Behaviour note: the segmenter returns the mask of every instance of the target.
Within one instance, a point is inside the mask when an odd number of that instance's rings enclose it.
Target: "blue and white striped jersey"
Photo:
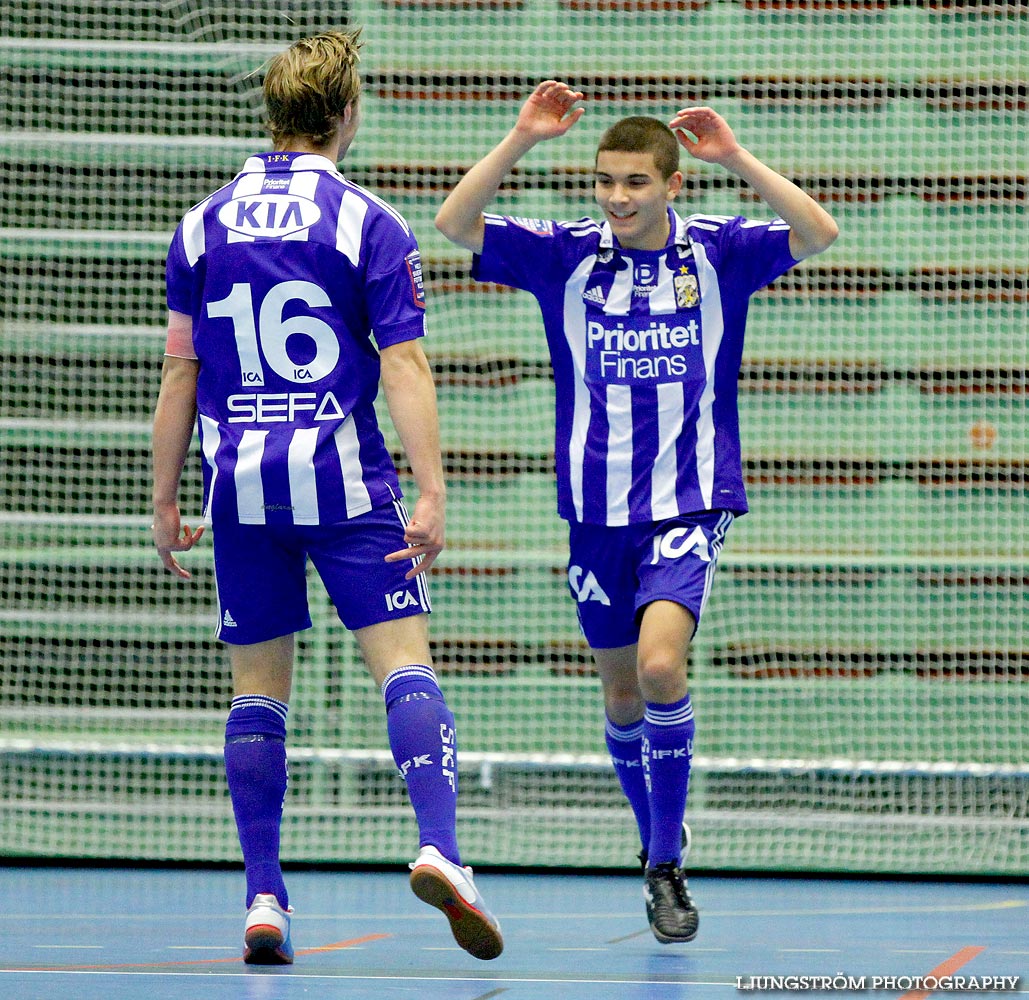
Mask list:
[[[285,152],[251,156],[231,182],[188,211],[174,235],[167,261],[168,308],[192,316],[194,350],[200,363],[197,393],[199,434],[204,463],[205,518],[252,524],[332,524],[351,518],[402,495],[395,468],[373,410],[380,377],[379,349],[424,335],[425,304],[418,245],[405,219],[378,198],[346,180],[327,157]]]
[[[607,225],[588,219],[565,222],[486,215],[483,252],[473,262],[473,277],[530,291],[540,304],[555,377],[556,397],[555,447],[559,514],[569,520],[613,526],[661,520],[683,513],[717,509],[748,510],[741,465],[736,391],[750,295],[797,263],[788,251],[789,226],[781,220],[754,222],[740,217],[692,216],[684,220],[670,209],[670,238],[665,248],[653,252],[620,248]]]

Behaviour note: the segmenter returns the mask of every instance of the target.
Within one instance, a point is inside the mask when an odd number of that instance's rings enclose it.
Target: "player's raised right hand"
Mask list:
[[[585,113],[585,108],[573,106],[583,99],[585,94],[574,90],[563,82],[548,80],[540,83],[522,106],[514,129],[536,142],[558,137],[565,134]]]

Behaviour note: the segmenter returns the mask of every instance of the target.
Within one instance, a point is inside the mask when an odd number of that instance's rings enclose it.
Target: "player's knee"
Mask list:
[[[604,694],[605,708],[608,718],[617,725],[629,725],[642,718],[645,706],[643,698],[637,686],[633,685],[611,685],[606,688]]]
[[[686,689],[687,677],[687,668],[686,661],[683,657],[662,651],[657,651],[641,658],[638,667],[639,685],[647,702],[668,703],[682,697]]]

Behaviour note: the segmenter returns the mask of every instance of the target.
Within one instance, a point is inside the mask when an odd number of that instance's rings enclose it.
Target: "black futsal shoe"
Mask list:
[[[648,919],[652,933],[660,943],[679,943],[692,941],[697,936],[699,925],[699,913],[691,898],[683,871],[675,862],[668,862],[646,869],[644,877],[644,895]]]

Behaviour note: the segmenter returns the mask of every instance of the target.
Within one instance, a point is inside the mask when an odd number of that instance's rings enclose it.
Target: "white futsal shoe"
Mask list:
[[[293,964],[294,955],[290,934],[291,917],[294,908],[283,909],[273,894],[257,894],[247,912],[244,937],[244,963],[256,965],[280,965]]]
[[[460,866],[445,859],[435,847],[426,846],[421,848],[416,860],[408,866],[411,870],[410,881],[412,889],[419,899],[441,910],[449,921],[454,938],[461,947],[474,957],[484,960],[495,959],[503,951],[503,939],[498,921],[485,906],[483,898],[474,885],[472,868]]]

